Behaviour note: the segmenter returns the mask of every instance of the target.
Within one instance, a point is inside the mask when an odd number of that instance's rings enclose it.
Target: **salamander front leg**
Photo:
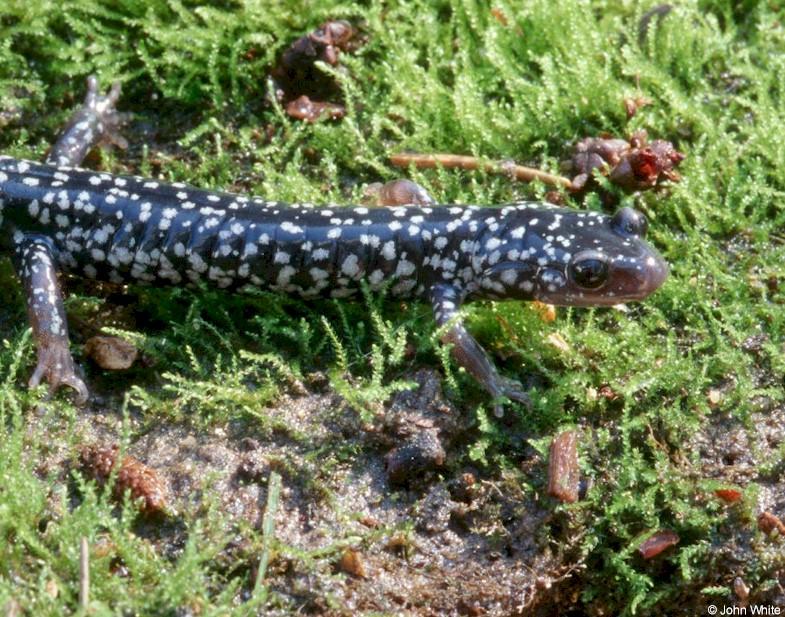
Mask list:
[[[453,344],[452,353],[456,361],[468,371],[493,397],[494,412],[497,417],[503,417],[502,397],[517,401],[529,406],[532,401],[517,381],[501,377],[485,351],[466,329],[463,324],[457,317],[460,304],[462,300],[460,291],[448,285],[435,285],[431,291],[431,299],[437,325],[441,326],[449,322],[453,324],[442,338],[443,342]]]
[[[69,339],[65,312],[60,287],[58,282],[53,251],[48,239],[41,236],[25,236],[17,245],[15,255],[15,265],[26,291],[28,315],[37,348],[38,363],[29,383],[30,388],[40,385],[42,379],[49,383],[50,394],[63,385],[73,388],[77,394],[77,403],[82,404],[88,400],[88,390],[84,383],[75,373],[73,360],[69,350]]]
[[[83,105],[73,115],[58,137],[55,144],[46,158],[45,163],[61,166],[79,166],[90,150],[97,145],[111,144],[124,149],[129,145],[119,132],[120,127],[128,120],[129,114],[116,111],[115,106],[121,94],[121,87],[119,83],[114,83],[107,95],[102,95],[99,90],[98,79],[94,76],[90,76],[87,81],[88,89]]]

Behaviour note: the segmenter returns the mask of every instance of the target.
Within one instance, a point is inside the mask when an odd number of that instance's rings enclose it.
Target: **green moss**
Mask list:
[[[623,0],[502,2],[458,2],[407,0],[393,3],[223,2],[48,0],[5,1],[0,9],[0,110],[11,118],[0,134],[3,152],[39,158],[83,92],[84,78],[91,73],[124,83],[123,106],[138,114],[128,136],[134,143],[152,126],[156,145],[103,156],[105,169],[152,173],[202,186],[251,191],[277,199],[345,202],[359,197],[361,184],[401,174],[386,163],[389,153],[406,149],[471,153],[556,170],[569,142],[600,131],[624,135],[642,127],[686,151],[682,181],[663,192],[623,199],[648,214],[653,239],[671,263],[672,275],[662,290],[631,312],[562,309],[556,322],[546,323],[528,306],[480,304],[465,310],[471,327],[509,375],[536,381],[532,413],[510,405],[506,426],[477,409],[477,432],[462,456],[504,474],[525,456],[525,436],[544,440],[564,425],[581,423],[592,438],[582,454],[584,471],[595,480],[587,499],[569,511],[585,531],[580,551],[588,565],[582,604],[610,614],[632,614],[677,601],[680,587],[698,585],[712,568],[712,548],[727,529],[728,511],[704,500],[699,455],[689,440],[719,417],[737,418],[751,433],[762,398],[782,405],[785,364],[785,140],[785,38],[780,14],[772,3],[715,1],[682,2],[667,19],[655,21],[639,47],[637,22],[646,8]],[[403,383],[401,373],[417,364],[438,365],[447,358],[434,339],[429,308],[374,301],[314,306],[267,295],[249,299],[172,290],[139,292],[139,310],[152,326],[129,332],[162,370],[159,378],[136,373],[126,385],[136,409],[150,422],[189,421],[205,426],[237,417],[271,430],[286,430],[267,419],[263,407],[314,368],[327,369],[336,388],[365,416]],[[84,502],[55,521],[44,521],[47,495],[60,492],[63,480],[36,473],[29,452],[43,447],[44,435],[27,435],[25,419],[38,396],[21,388],[33,360],[29,337],[23,333],[23,302],[5,261],[0,276],[8,295],[0,311],[0,557],[0,607],[13,598],[31,614],[52,615],[75,609],[78,539],[107,535],[131,573],[124,582],[112,575],[109,558],[93,564],[95,613],[164,614],[175,605],[214,614],[228,609],[240,580],[215,573],[208,562],[225,542],[217,523],[194,521],[188,544],[175,560],[160,555],[133,534],[131,509],[119,516],[86,485]],[[267,72],[285,45],[329,16],[359,22],[369,43],[344,60],[347,72],[338,74],[350,112],[342,122],[305,125],[288,119],[271,103]],[[496,203],[516,197],[541,197],[544,187],[517,185],[485,173],[409,172],[442,202]],[[667,561],[667,576],[638,557],[634,548],[642,535],[656,528],[674,529],[683,539]],[[447,360],[452,393],[470,411],[484,395]],[[745,564],[747,581],[764,585],[775,560]],[[70,300],[72,313],[94,317],[98,306],[85,291]],[[636,93],[653,100],[628,122],[621,100]],[[785,469],[785,448],[779,447],[763,471],[779,482]],[[76,411],[63,401],[54,406],[57,422],[66,422]],[[706,393],[729,383],[719,405],[710,406]],[[747,338],[767,337],[755,354],[744,349]],[[755,514],[747,501],[738,516],[748,528]],[[406,341],[419,351],[413,358],[402,354]],[[599,199],[589,197],[586,206],[600,209]]]

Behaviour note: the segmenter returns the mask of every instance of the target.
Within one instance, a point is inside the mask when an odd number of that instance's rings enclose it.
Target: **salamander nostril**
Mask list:
[[[648,223],[646,217],[638,211],[628,207],[624,207],[617,212],[612,218],[610,224],[612,229],[618,234],[625,236],[636,236],[640,238],[644,238],[648,229]]]

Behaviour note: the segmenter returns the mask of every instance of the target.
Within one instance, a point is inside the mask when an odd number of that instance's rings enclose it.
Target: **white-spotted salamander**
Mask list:
[[[664,260],[644,239],[647,223],[642,215],[626,207],[611,217],[588,211],[576,211],[539,203],[514,203],[502,206],[419,205],[374,208],[288,204],[133,177],[77,169],[89,149],[100,141],[122,142],[116,131],[123,118],[114,109],[119,87],[101,97],[92,78],[85,104],[76,114],[43,164],[0,156],[0,250],[11,255],[27,294],[28,312],[38,352],[38,363],[29,383],[33,387],[45,379],[53,390],[62,384],[75,388],[81,400],[87,399],[87,387],[75,373],[57,272],[120,283],[179,285],[202,282],[226,289],[260,288],[307,297],[345,298],[357,293],[361,280],[376,290],[388,284],[392,296],[419,298],[432,303],[437,325],[448,324],[445,336],[458,363],[466,368],[491,395],[498,415],[504,398],[528,401],[520,385],[499,375],[486,353],[463,326],[457,314],[462,303],[478,299],[540,301],[557,305],[602,306],[643,299],[660,286],[669,271]]]

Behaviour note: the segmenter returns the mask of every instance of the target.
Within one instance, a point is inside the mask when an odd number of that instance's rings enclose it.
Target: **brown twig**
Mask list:
[[[573,184],[568,178],[552,174],[536,169],[518,165],[511,161],[487,161],[470,156],[440,153],[432,154],[398,153],[391,156],[390,160],[393,165],[400,167],[406,167],[413,165],[418,168],[433,168],[437,167],[454,168],[469,170],[482,170],[493,173],[506,174],[520,181],[531,181],[538,180],[546,184],[571,189]]]

